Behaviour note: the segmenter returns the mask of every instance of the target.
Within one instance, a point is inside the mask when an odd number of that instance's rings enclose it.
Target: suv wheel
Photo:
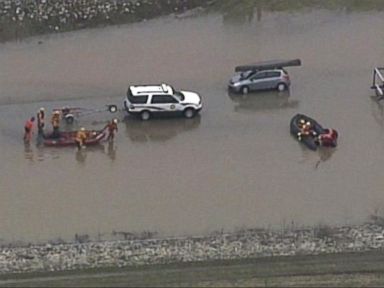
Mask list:
[[[149,111],[142,111],[140,114],[140,118],[144,121],[146,121],[150,119],[151,115]]]
[[[285,91],[287,89],[287,85],[283,83],[279,83],[277,86],[277,90],[281,92]]]
[[[249,87],[247,86],[243,86],[241,89],[241,93],[244,94],[248,94],[249,92]]]
[[[184,110],[184,114],[185,118],[188,118],[189,119],[194,117],[195,115],[195,110],[192,108],[188,108]]]

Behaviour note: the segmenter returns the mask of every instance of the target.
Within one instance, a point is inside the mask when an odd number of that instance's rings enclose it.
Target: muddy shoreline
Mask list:
[[[178,17],[190,16],[192,10],[196,8],[202,9],[207,6],[211,5],[212,1],[200,0],[189,1],[183,0],[171,0],[167,1],[155,0],[133,0],[113,1],[115,0],[102,1],[98,0],[94,1],[55,1],[45,0],[39,1],[0,1],[0,42],[15,40],[19,40],[30,36],[62,32],[106,26],[124,24],[138,22],[155,18],[160,16],[174,14]]]
[[[251,20],[256,12],[258,21],[262,18],[262,10],[273,11],[292,11],[305,9],[318,8],[341,10],[348,12],[353,11],[382,10],[381,0],[367,0],[362,4],[357,2],[346,0],[309,1],[303,0],[275,1],[262,0],[246,1],[241,2],[233,0],[218,1],[214,0],[170,0],[166,1],[158,0],[89,0],[81,1],[25,0],[21,1],[9,0],[2,0],[0,4],[0,42],[19,40],[28,37],[52,33],[56,33],[114,25],[118,25],[138,22],[156,18],[156,17],[174,14],[176,18],[191,17],[211,7],[213,11],[222,14],[226,20],[231,21],[236,19]]]
[[[128,233],[120,236],[128,240],[93,241],[79,237],[73,242],[62,243],[30,244],[23,246],[18,246],[13,243],[1,246],[0,259],[0,268],[1,274],[40,272],[65,271],[84,269],[131,267],[150,265],[199,262],[221,260],[250,259],[254,258],[280,256],[315,255],[354,252],[365,252],[384,248],[384,227],[375,223],[367,223],[362,225],[351,226],[331,227],[322,225],[311,228],[277,230],[261,229],[246,229],[229,233],[217,232],[204,236],[172,238],[156,238],[154,234],[146,234],[136,235]]]

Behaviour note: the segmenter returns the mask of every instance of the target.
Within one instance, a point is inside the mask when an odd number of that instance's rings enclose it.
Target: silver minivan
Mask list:
[[[252,71],[252,70],[237,73],[232,77],[229,83],[229,89],[235,92],[246,94],[252,91],[263,90],[276,89],[279,91],[284,91],[288,89],[290,85],[290,79],[288,73],[283,69],[273,69],[269,70]]]
[[[228,86],[229,90],[245,94],[249,93],[250,91],[265,90],[276,89],[279,91],[284,91],[288,89],[291,83],[290,78],[287,72],[283,67],[292,66],[301,66],[301,59],[294,59],[292,60],[274,60],[264,61],[248,65],[238,66],[234,68],[236,73],[230,80]]]

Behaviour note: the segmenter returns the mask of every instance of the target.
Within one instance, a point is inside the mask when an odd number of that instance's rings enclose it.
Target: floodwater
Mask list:
[[[384,107],[372,99],[370,88],[373,68],[384,64],[384,13],[376,11],[346,12],[342,10],[305,9],[300,11],[278,12],[259,11],[254,17],[243,19],[229,19],[217,13],[202,14],[184,18],[167,17],[135,24],[39,37],[0,45],[0,230],[2,239],[44,240],[57,237],[70,238],[76,233],[109,233],[113,231],[156,231],[165,235],[200,234],[219,229],[231,230],[242,227],[280,226],[293,222],[299,225],[328,224],[348,224],[366,220],[369,215],[384,208],[383,177],[384,149]],[[95,129],[104,125],[107,120],[117,116],[121,120],[116,142],[78,152],[73,148],[50,148],[24,145],[22,138],[24,122],[42,106],[49,110],[67,105],[98,109],[112,103],[121,107],[128,84],[168,82],[178,89],[197,91],[202,95],[204,106],[200,116],[192,120],[178,119],[159,119],[143,123],[126,116],[123,110],[115,116],[103,111],[78,118],[79,125]],[[289,94],[266,93],[250,94],[246,97],[229,95],[225,87],[235,65],[274,58],[300,58],[303,66],[287,68],[293,81]],[[289,120],[297,112],[310,115],[325,126],[337,129],[340,137],[338,149],[313,152],[301,146],[289,135]]]

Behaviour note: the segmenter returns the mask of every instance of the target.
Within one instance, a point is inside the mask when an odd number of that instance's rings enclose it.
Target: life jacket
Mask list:
[[[309,135],[312,130],[312,126],[311,124],[307,122],[308,123],[303,124],[301,128],[301,133],[304,135]]]
[[[325,129],[325,133],[323,133],[320,135],[319,136],[320,143],[322,146],[329,147],[335,147],[337,142],[338,134],[336,130],[332,129]]]
[[[51,122],[53,127],[59,127],[60,123],[60,115],[58,114],[54,114],[52,117]]]
[[[32,130],[33,126],[33,122],[31,120],[27,120],[25,124],[25,128],[29,130],[30,132]]]
[[[86,141],[87,136],[85,132],[86,131],[78,131],[76,135],[75,140],[81,143],[84,143],[85,139]]]

